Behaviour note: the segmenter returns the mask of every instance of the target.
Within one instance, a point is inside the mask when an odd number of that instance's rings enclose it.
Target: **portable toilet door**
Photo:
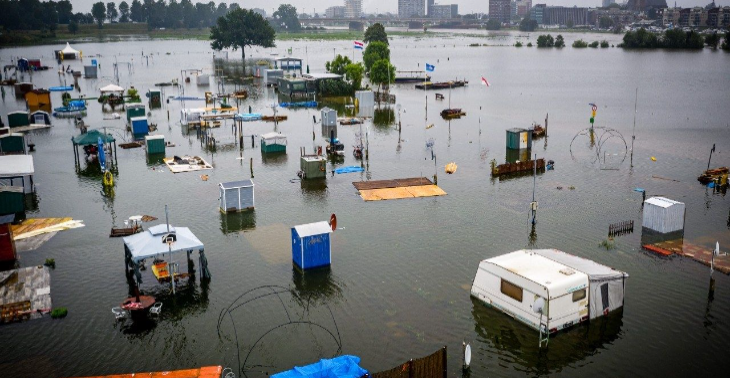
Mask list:
[[[306,270],[331,265],[331,243],[330,236],[332,232],[330,225],[326,222],[319,222],[296,226],[291,229],[292,241],[292,258],[295,265],[302,270]]]

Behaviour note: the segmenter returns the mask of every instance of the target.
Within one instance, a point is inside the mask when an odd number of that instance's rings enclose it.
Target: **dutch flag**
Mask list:
[[[429,72],[433,72],[435,70],[435,66],[427,63],[426,62],[425,67],[426,71]]]
[[[363,49],[363,43],[358,41],[354,41],[354,49],[364,50]]]

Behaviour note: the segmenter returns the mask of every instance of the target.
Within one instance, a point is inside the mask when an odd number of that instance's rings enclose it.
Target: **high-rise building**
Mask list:
[[[532,7],[532,0],[517,0],[516,3],[516,15],[521,18],[522,18],[530,14],[530,11]]]
[[[344,0],[345,7],[345,11],[344,18],[354,18],[359,19],[362,15],[362,0]]]
[[[531,8],[530,13],[530,19],[537,21],[538,24],[544,24],[544,19],[545,11],[547,7],[546,4],[536,4],[535,6]]]
[[[430,9],[430,18],[439,19],[448,19],[455,18],[458,14],[458,4],[449,4],[447,5],[432,5]]]
[[[418,17],[422,17],[425,15],[426,7],[426,0],[398,0],[398,16],[402,18]],[[428,0],[431,6],[433,6],[433,0]]]
[[[616,2],[616,0],[602,0],[602,7],[605,8],[612,4],[615,4]]]
[[[426,14],[430,15],[428,16],[432,15],[432,10],[430,9],[434,6],[435,0],[426,0]]]
[[[327,8],[325,13],[327,18],[344,18],[345,12],[345,7],[343,6],[334,6]]]
[[[503,23],[509,23],[511,16],[511,11],[510,0],[489,0],[489,18],[497,20]]]

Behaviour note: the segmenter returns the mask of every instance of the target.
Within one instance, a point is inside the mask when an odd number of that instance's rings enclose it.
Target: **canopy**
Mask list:
[[[60,51],[64,54],[78,54],[79,52],[79,51],[72,48],[68,42],[67,41],[67,46],[62,50]]]
[[[110,84],[100,89],[101,93],[112,92],[124,92],[124,88],[121,87],[113,84]]]
[[[203,243],[186,227],[177,227],[169,226],[169,234],[167,224],[160,224],[149,228],[145,232],[122,238],[125,246],[131,255],[132,260],[136,262],[165,253],[185,251],[189,251],[197,249],[202,251],[204,247]],[[171,245],[171,249],[165,241],[169,235],[175,235],[176,241]]]
[[[32,175],[34,171],[33,157],[30,155],[6,155],[4,156],[0,156],[0,178],[5,177],[14,177]]]
[[[104,143],[115,142],[115,138],[110,134],[106,134],[106,136],[98,130],[89,130],[87,133],[72,137],[73,144],[86,146],[87,145],[96,145],[101,137]]]

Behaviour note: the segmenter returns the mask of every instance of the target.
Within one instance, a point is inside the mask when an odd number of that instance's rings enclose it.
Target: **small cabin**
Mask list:
[[[206,113],[206,108],[191,108],[187,109],[181,109],[181,124],[186,125],[193,123],[197,123],[201,121],[201,116]]]
[[[326,178],[326,165],[327,161],[324,156],[316,155],[312,155],[310,156],[302,156],[300,159],[300,171],[303,172],[303,179]]]
[[[321,109],[321,122],[322,126],[332,127],[333,126],[337,127],[337,114],[336,110],[327,107]]]
[[[128,104],[126,107],[126,113],[127,121],[131,123],[131,119],[137,117],[144,117],[145,115],[145,105],[140,103],[135,103],[137,104]]]
[[[521,128],[514,128],[506,130],[506,147],[510,149],[518,150],[523,149],[531,149],[532,143],[532,132],[529,130]]]
[[[9,113],[8,114],[8,125],[10,128],[26,126],[30,125],[29,118],[29,113],[26,111],[14,111]]]
[[[9,214],[7,215],[0,215],[0,262],[11,262],[17,259],[16,249],[11,226],[15,218],[14,214]]]
[[[326,221],[295,226],[291,229],[292,243],[292,258],[295,265],[302,270],[328,266],[331,264],[331,240],[332,228]]]
[[[626,281],[628,274],[590,260],[553,249],[521,250],[484,260],[480,262],[471,290],[471,295],[480,301],[499,310],[534,329],[552,333],[607,314],[623,307]]]
[[[29,119],[30,123],[34,125],[51,125],[51,118],[49,113],[45,111],[41,110],[38,110],[31,113]]]
[[[196,76],[196,85],[201,86],[206,86],[210,85],[210,75],[206,74],[200,74]]]
[[[157,90],[149,90],[148,93],[149,103],[149,107],[152,108],[157,108],[161,107],[162,103],[162,100],[161,91]]]
[[[683,230],[684,228],[686,207],[684,203],[676,201],[663,197],[654,197],[647,199],[644,203],[642,226],[661,233],[668,233]]]
[[[26,104],[30,112],[34,112],[38,110],[44,111],[48,113],[52,112],[52,105],[50,93],[48,90],[40,89],[35,89],[26,93],[25,96]]]
[[[17,98],[24,99],[26,94],[34,89],[34,84],[29,82],[20,82],[14,84],[14,89],[16,97]]]
[[[165,144],[165,139],[164,135],[146,135],[145,138],[145,145],[147,153],[151,155],[156,154],[165,154],[166,150],[165,149],[166,145]]]
[[[254,184],[252,180],[240,180],[242,181],[237,181],[219,184],[220,194],[219,200],[220,204],[219,208],[222,213],[235,212],[254,209],[255,205],[254,194]]]
[[[97,78],[98,76],[98,69],[96,65],[85,65],[84,68],[84,77],[87,78]]]
[[[305,96],[312,95],[316,93],[316,86],[314,81],[302,79],[292,78],[279,78],[277,86],[280,94],[292,97],[293,96]]]
[[[148,121],[146,117],[134,117],[130,119],[130,124],[132,133],[135,139],[140,139],[144,136],[148,134],[149,128]]]
[[[0,135],[0,155],[26,155],[26,144],[25,135],[21,133],[10,133],[8,134]]]
[[[261,146],[261,151],[264,153],[277,153],[286,152],[287,140],[286,136],[282,134],[273,132],[262,135],[260,144]]]
[[[0,186],[18,187],[26,194],[34,193],[35,189],[33,178],[34,170],[33,157],[30,155],[6,155],[4,156],[0,156]]]

